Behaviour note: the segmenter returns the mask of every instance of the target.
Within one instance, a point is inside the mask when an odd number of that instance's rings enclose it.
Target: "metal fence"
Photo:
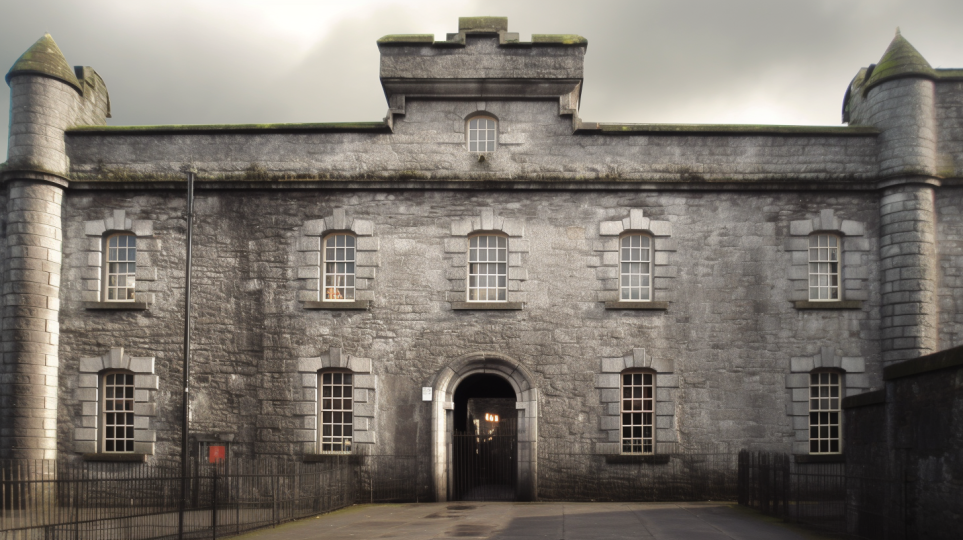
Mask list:
[[[893,528],[894,519],[901,515],[901,509],[892,504],[900,498],[894,494],[901,486],[893,477],[882,470],[861,468],[840,463],[797,463],[787,454],[744,451],[739,452],[739,471],[738,502],[771,515],[829,533],[871,539],[896,538]]]
[[[220,465],[194,464],[193,473],[186,481],[187,497],[181,497],[182,478],[179,467],[125,463],[93,463],[71,464],[46,461],[0,462],[0,540],[132,540],[217,538],[334,510],[360,502],[416,502],[429,496],[426,459],[415,455],[331,455],[314,464],[277,458],[235,459]]]

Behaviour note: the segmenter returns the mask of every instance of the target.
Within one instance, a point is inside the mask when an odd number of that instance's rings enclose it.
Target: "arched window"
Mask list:
[[[466,127],[468,145],[470,152],[495,152],[497,136],[497,120],[492,117],[486,116],[475,116],[468,120]]]
[[[107,236],[106,241],[105,292],[104,290],[105,301],[122,302],[135,302],[136,249],[136,236],[129,233],[118,233]]]
[[[620,236],[620,301],[652,301],[652,281],[651,277],[652,261],[652,239],[649,235],[641,233],[631,233]]]
[[[345,453],[351,451],[353,436],[353,376],[351,372],[344,370],[327,370],[319,372],[320,448],[321,453]]]
[[[809,238],[809,300],[814,301],[840,301],[840,238],[833,234],[812,234]]]
[[[134,451],[134,405],[135,397],[134,374],[128,371],[119,371],[111,370],[102,373],[102,391],[103,398],[101,404],[101,447],[103,453],[121,453]]]
[[[479,234],[469,238],[468,293],[468,302],[507,302],[507,276],[508,240],[506,236],[490,234]]]
[[[809,425],[810,429],[810,454],[832,454],[841,453],[841,404],[843,387],[842,383],[843,375],[836,371],[818,370],[810,373]]]
[[[628,370],[621,373],[621,454],[654,454],[655,447],[655,373],[649,370]]]
[[[355,280],[356,240],[354,235],[345,233],[336,233],[326,236],[324,243],[324,252],[323,301],[353,301],[355,297]]]

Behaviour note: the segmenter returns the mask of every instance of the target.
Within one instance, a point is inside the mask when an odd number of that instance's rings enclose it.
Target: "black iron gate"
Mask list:
[[[479,429],[469,426],[469,432],[454,432],[452,436],[452,482],[450,495],[452,500],[495,501],[511,501],[516,499],[517,473],[517,432],[515,419],[502,419],[496,427]]]

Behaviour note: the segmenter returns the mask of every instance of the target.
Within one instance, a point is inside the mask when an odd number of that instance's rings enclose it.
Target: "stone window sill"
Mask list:
[[[88,310],[130,311],[147,310],[150,304],[144,302],[111,302],[84,302],[84,308]]]
[[[668,309],[670,303],[663,301],[607,301],[605,304],[605,310],[661,310],[663,311]]]
[[[845,463],[845,458],[844,454],[796,454],[794,457],[796,463]]]
[[[522,302],[451,302],[451,310],[522,310],[524,303]]]
[[[795,309],[804,310],[855,310],[862,309],[862,301],[858,300],[852,300],[846,301],[793,301]]]
[[[334,453],[330,454],[305,454],[303,460],[306,463],[317,463],[340,464],[346,463],[353,465],[358,465],[363,464],[364,455],[345,453]]]
[[[303,302],[304,309],[313,310],[365,310],[369,309],[371,301],[367,300],[357,300],[355,301],[309,301]]]
[[[139,453],[85,453],[82,457],[83,460],[89,462],[135,462],[139,463],[146,462],[147,458],[147,454]]]
[[[606,455],[605,458],[607,464],[637,464],[641,463],[660,464],[665,464],[670,462],[670,455],[659,454],[645,455],[621,454],[614,454],[612,455]]]

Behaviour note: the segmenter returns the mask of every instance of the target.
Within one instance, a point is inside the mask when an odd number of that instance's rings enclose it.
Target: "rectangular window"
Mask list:
[[[109,237],[107,241],[107,257],[106,296],[107,301],[126,301],[133,302],[135,298],[136,250],[136,236],[129,234],[117,234]]]
[[[507,238],[502,236],[486,235],[470,237],[469,256],[469,273],[468,300],[482,302],[507,301]]]
[[[622,373],[621,426],[622,431],[621,442],[622,454],[654,454],[654,439],[655,394],[654,373]]]
[[[129,373],[109,372],[103,375],[104,396],[102,405],[103,447],[103,452],[107,453],[126,452],[134,452],[134,375]]]
[[[620,301],[651,301],[651,238],[645,235],[637,234],[622,236],[620,243]]]
[[[839,300],[839,238],[834,235],[816,234],[809,237],[809,299],[817,301],[832,301]]]
[[[840,431],[841,377],[839,373],[825,372],[810,373],[810,454],[829,454],[841,452],[841,435]]]
[[[332,234],[325,239],[324,266],[324,301],[351,301],[355,299],[355,236],[347,234]]]
[[[321,374],[321,395],[320,399],[321,419],[321,452],[350,452],[352,444],[352,432],[353,420],[352,407],[353,397],[352,374],[340,372],[326,372]]]
[[[470,119],[468,126],[468,132],[469,150],[473,152],[493,152],[495,149],[496,135],[496,123],[493,118],[483,117]]]

